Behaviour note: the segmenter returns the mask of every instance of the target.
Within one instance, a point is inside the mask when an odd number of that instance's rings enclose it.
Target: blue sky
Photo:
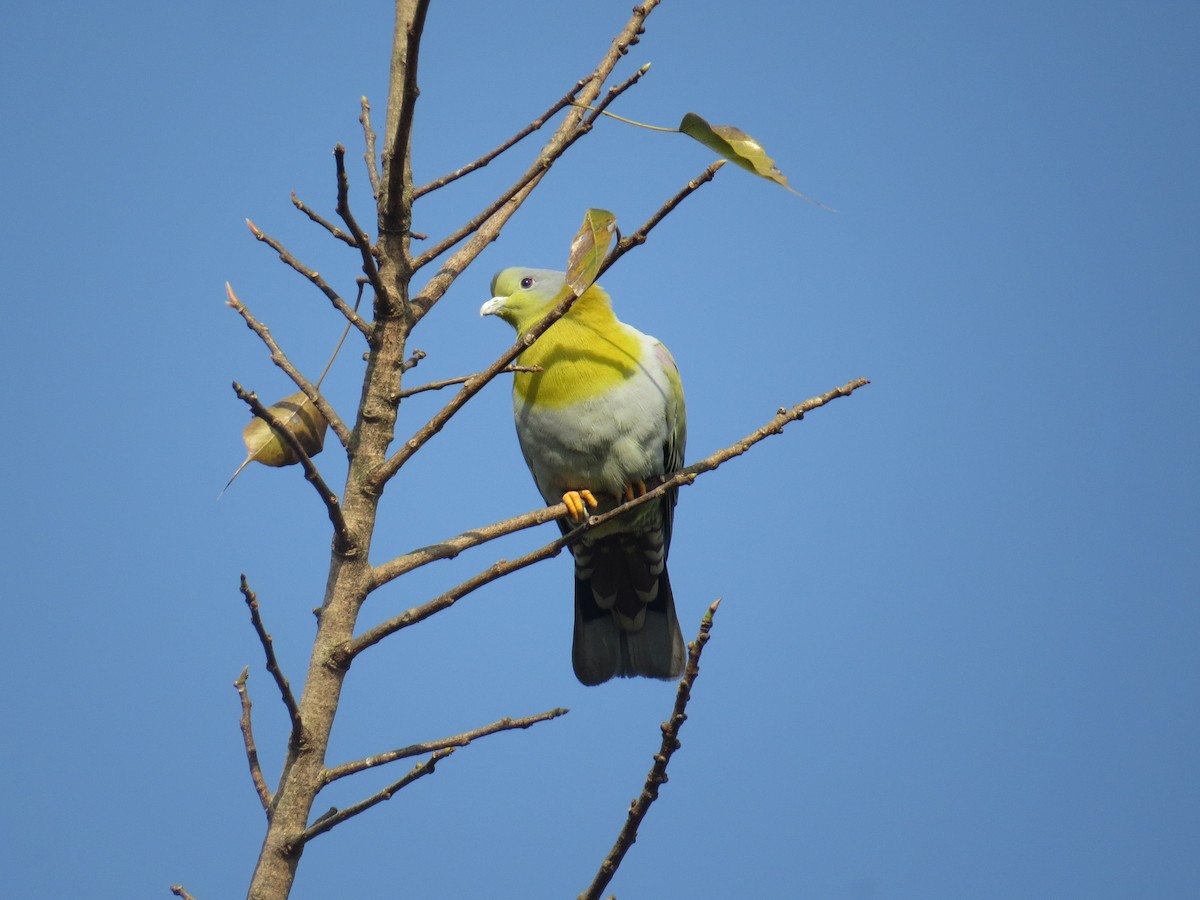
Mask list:
[[[689,404],[689,459],[728,445],[786,406],[863,375],[872,382],[682,492],[670,565],[686,635],[713,598],[724,598],[669,781],[611,889],[620,897],[1003,898],[1182,898],[1200,895],[1200,660],[1199,342],[1200,83],[1194,66],[1200,11],[1187,3],[783,4],[664,3],[617,77],[651,60],[651,74],[614,109],[639,120],[673,125],[688,109],[756,135],[798,189],[840,210],[831,215],[728,166],[603,279],[623,319],[663,339],[680,363]],[[247,216],[348,292],[356,260],[290,209],[290,190],[332,215],[334,142],[348,146],[359,221],[371,221],[356,114],[365,93],[382,121],[391,16],[388,4],[126,4],[101,9],[51,2],[1,12],[5,201],[0,252],[8,298],[0,342],[9,427],[2,452],[9,536],[1,551],[7,608],[6,885],[13,896],[156,897],[178,880],[201,899],[244,893],[264,827],[240,748],[233,678],[249,664],[259,749],[273,786],[286,729],[236,588],[249,575],[288,675],[300,684],[327,568],[328,522],[298,470],[249,469],[219,503],[214,497],[240,460],[245,410],[228,388],[234,378],[272,399],[293,390],[222,300],[227,279],[306,371],[318,373],[340,328],[326,301],[245,231]],[[649,766],[674,690],[661,682],[580,687],[570,673],[570,563],[563,557],[521,573],[363,655],[351,672],[329,759],[332,763],[562,705],[570,716],[463,749],[422,782],[309,846],[294,897],[573,896],[591,880]],[[427,28],[413,158],[419,182],[458,167],[514,132],[589,71],[627,16],[629,3],[433,4]],[[476,315],[494,271],[510,264],[559,267],[586,207],[610,208],[629,231],[712,158],[689,140],[606,122],[576,148],[411,340],[428,354],[409,384],[477,371],[510,343],[505,327]],[[514,437],[505,385],[486,390],[389,486],[373,551],[376,561],[538,505]],[[380,591],[363,610],[367,626],[554,536],[550,527],[495,544]],[[442,235],[511,182],[538,147],[535,140],[418,206],[415,228]],[[358,347],[348,346],[326,385],[346,417],[357,399]],[[317,806],[350,804],[400,773],[340,781]],[[416,429],[440,399],[429,394],[404,406],[400,431]],[[332,484],[345,472],[331,451],[319,459]]]

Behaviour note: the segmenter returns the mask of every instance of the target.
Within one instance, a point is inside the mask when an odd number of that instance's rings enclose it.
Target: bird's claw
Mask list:
[[[623,492],[618,498],[618,501],[629,502],[647,493],[645,482],[641,480],[637,480],[625,486]]]
[[[590,490],[585,489],[577,491],[568,491],[563,495],[562,500],[567,507],[570,518],[578,523],[586,518],[587,507],[596,508],[599,504]]]

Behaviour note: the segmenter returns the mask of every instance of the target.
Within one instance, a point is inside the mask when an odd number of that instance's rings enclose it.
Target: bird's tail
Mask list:
[[[575,616],[573,651],[573,664],[576,677],[585,685],[600,684],[614,677],[640,676],[671,680],[682,675],[687,655],[677,618],[661,539],[652,533],[639,535],[619,534],[592,543],[576,545]]]

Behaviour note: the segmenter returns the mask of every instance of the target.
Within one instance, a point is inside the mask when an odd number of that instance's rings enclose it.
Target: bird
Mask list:
[[[567,503],[570,521],[558,521],[564,534],[592,513],[603,513],[648,491],[645,483],[682,469],[686,437],[685,401],[677,364],[663,343],[616,319],[608,293],[593,283],[567,312],[516,358],[519,366],[538,369],[513,373],[513,399],[516,430],[522,453],[546,504]],[[675,679],[681,675],[687,659],[667,570],[677,490],[670,491],[586,532],[570,546],[574,559],[574,623],[572,661],[576,678],[586,686],[602,684],[615,676]],[[515,267],[498,271],[491,283],[492,298],[481,306],[480,316],[496,315],[522,335],[572,292],[562,271]]]

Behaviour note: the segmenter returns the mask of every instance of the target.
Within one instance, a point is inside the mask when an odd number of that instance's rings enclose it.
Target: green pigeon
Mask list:
[[[567,503],[574,524],[584,520],[588,507],[600,514],[647,491],[646,482],[682,468],[686,434],[685,403],[677,365],[662,343],[617,320],[606,291],[593,284],[516,362],[542,370],[514,373],[513,392],[516,429],[522,451],[539,490],[547,504]],[[602,684],[615,676],[675,679],[683,672],[686,656],[666,567],[676,495],[674,490],[588,532],[571,546],[575,567],[575,616],[572,658],[576,677],[585,685]],[[497,315],[523,334],[571,292],[563,272],[528,268],[507,268],[493,277],[492,298],[481,306],[480,315]],[[565,534],[573,525],[565,520],[559,523]]]

